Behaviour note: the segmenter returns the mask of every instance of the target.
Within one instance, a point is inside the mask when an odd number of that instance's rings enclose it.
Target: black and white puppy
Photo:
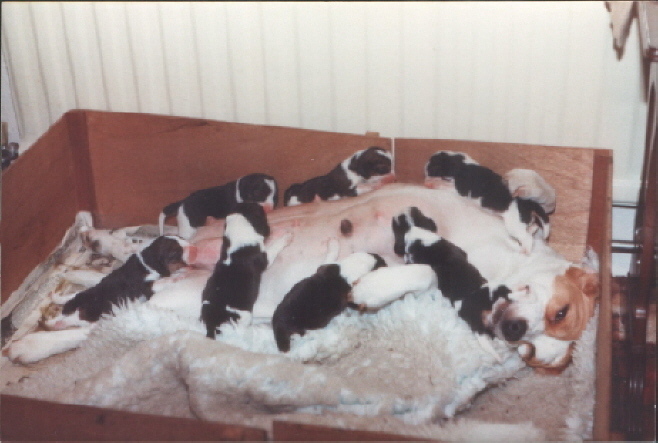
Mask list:
[[[306,331],[324,328],[349,305],[349,294],[355,282],[365,274],[386,265],[385,261],[378,255],[361,252],[356,252],[336,263],[321,265],[315,274],[300,281],[294,285],[277,307],[273,315],[272,322],[273,330],[278,349],[282,352],[288,352],[290,348],[290,341],[293,334],[304,335]]]
[[[102,315],[111,313],[114,307],[122,303],[143,298],[147,300],[154,294],[153,284],[161,278],[170,276],[189,262],[190,253],[193,248],[187,241],[173,236],[160,236],[154,240],[142,250],[131,255],[124,264],[103,278],[97,285],[70,296],[60,297],[58,301],[63,303],[62,311],[59,315],[45,322],[46,327],[57,330],[75,326],[87,326],[99,320]]]
[[[375,189],[383,184],[395,180],[392,171],[392,156],[389,152],[380,147],[373,146],[364,150],[360,150],[339,164],[326,175],[315,177],[304,182],[291,185],[284,193],[284,206],[293,206],[318,200],[335,200],[345,197],[353,197]]]
[[[239,326],[247,326],[251,321],[251,313],[258,296],[262,274],[280,252],[290,241],[289,235],[278,238],[267,249],[264,242],[271,234],[264,209],[256,203],[239,203],[234,207],[233,212],[226,217],[224,235],[219,259],[202,293],[201,319],[206,326],[207,337],[214,339],[221,325],[230,321]]]
[[[244,176],[235,181],[230,182],[223,185],[195,191],[182,200],[167,205],[162,211],[159,217],[160,235],[164,233],[164,223],[167,218],[176,215],[180,237],[187,239],[191,238],[197,228],[204,225],[208,216],[220,219],[224,218],[233,211],[236,205],[243,202],[252,202],[260,204],[269,212],[276,207],[278,200],[278,187],[275,179],[271,176],[259,173]]]
[[[453,185],[457,192],[462,196],[477,200],[482,207],[501,214],[510,235],[520,243],[524,252],[529,253],[532,249],[535,234],[546,240],[550,233],[549,217],[543,207],[535,201],[513,196],[503,178],[492,170],[479,164],[466,154],[447,151],[440,151],[431,156],[425,167],[425,184],[429,187],[441,187],[448,183]]]
[[[493,323],[487,320],[493,310],[494,304],[507,300],[512,291],[504,285],[491,287],[477,269],[468,260],[466,252],[456,245],[436,234],[436,224],[415,207],[411,207],[403,213],[393,218],[392,225],[395,238],[394,251],[399,255],[404,255],[405,263],[429,265],[436,275],[439,288],[444,296],[458,309],[458,315],[467,322],[473,331],[480,334],[486,334],[493,338],[495,334],[485,325]]]

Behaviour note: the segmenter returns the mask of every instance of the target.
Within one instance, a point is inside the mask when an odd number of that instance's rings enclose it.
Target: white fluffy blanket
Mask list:
[[[63,361],[28,379],[21,386],[21,394],[59,401],[179,415],[187,409],[195,416],[207,419],[221,419],[213,414],[227,404],[247,410],[275,412],[332,410],[367,415],[391,415],[410,423],[425,423],[437,418],[449,417],[467,405],[474,395],[489,385],[509,378],[524,365],[514,351],[498,340],[490,341],[503,359],[500,363],[480,345],[476,337],[439,293],[405,298],[376,313],[362,314],[352,311],[337,317],[326,329],[310,332],[295,341],[288,356],[277,352],[270,325],[255,325],[243,330],[226,327],[219,341],[206,340],[203,326],[195,319],[187,318],[144,304],[116,310],[116,317],[104,318],[81,348]]]

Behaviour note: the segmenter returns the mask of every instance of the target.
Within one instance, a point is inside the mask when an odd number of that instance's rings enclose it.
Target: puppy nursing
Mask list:
[[[443,296],[447,297],[458,310],[459,316],[467,322],[473,331],[482,334],[487,334],[493,338],[494,333],[485,323],[485,319],[490,315],[494,305],[501,299],[506,299],[511,292],[506,286],[490,287],[477,269],[468,261],[466,252],[454,244],[436,234],[436,224],[416,207],[412,207],[392,220],[392,226],[395,237],[394,249],[398,255],[404,255],[406,263],[422,264],[429,265],[436,275],[439,288]]]
[[[528,253],[532,250],[535,234],[544,240],[548,238],[550,231],[550,227],[547,212],[551,212],[555,209],[554,201],[548,202],[543,206],[530,195],[526,198],[522,198],[516,192],[520,186],[516,186],[514,196],[501,176],[490,169],[480,165],[466,154],[447,151],[440,151],[433,155],[427,163],[425,167],[426,178],[425,183],[427,187],[442,187],[448,184],[452,184],[457,192],[462,196],[471,198],[479,201],[480,205],[501,215],[511,236],[519,242],[524,252]]]
[[[262,205],[267,212],[275,209],[278,199],[278,187],[275,179],[268,175],[258,173],[247,175],[224,185],[195,191],[182,200],[167,205],[162,211],[159,217],[160,235],[164,234],[164,221],[169,217],[176,215],[179,229],[178,235],[183,238],[190,239],[197,228],[204,225],[208,216],[220,219],[224,218],[233,211],[236,205],[243,202],[253,202]]]
[[[313,178],[301,183],[292,184],[284,193],[284,206],[293,206],[318,200],[334,200],[346,197],[353,197],[378,188],[384,183],[395,180],[392,174],[392,158],[390,153],[379,147],[371,147],[364,150],[359,151],[346,159],[325,175]]]
[[[85,326],[98,321],[103,314],[109,314],[115,306],[130,300],[136,300],[142,298],[148,299],[154,294],[153,283],[160,278],[169,276],[186,265],[189,258],[190,245],[185,241],[176,237],[164,236],[156,239],[149,245],[141,251],[131,255],[123,265],[106,276],[95,286],[67,297],[60,315],[47,321],[45,325],[51,329],[64,329],[71,326]]]
[[[367,273],[386,265],[383,259],[375,254],[357,252],[336,263],[328,264],[320,266],[315,274],[300,281],[290,290],[276,309],[272,318],[272,325],[278,349],[283,352],[290,351],[290,339],[293,334],[304,335],[307,330],[320,329],[328,325],[332,318],[340,314],[349,304],[349,295],[355,281]]]
[[[220,257],[211,276],[208,280],[202,294],[201,319],[206,326],[208,338],[215,338],[221,325],[230,322],[243,326],[251,323],[251,312],[259,292],[262,273],[273,261],[289,240],[287,237],[281,237],[266,250],[265,241],[270,234],[270,230],[263,207],[253,203],[239,203],[226,219],[224,235]]]

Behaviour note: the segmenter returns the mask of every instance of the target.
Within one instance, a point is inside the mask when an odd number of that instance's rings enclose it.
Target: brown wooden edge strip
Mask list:
[[[275,441],[439,441],[408,436],[399,435],[381,432],[346,429],[340,428],[275,420],[273,423],[273,431],[272,440]]]
[[[587,242],[598,254],[600,263],[600,275],[601,295],[599,309],[599,322],[597,332],[596,370],[597,374],[594,412],[593,441],[603,441],[608,440],[610,436],[611,410],[612,341],[611,294],[611,272],[610,268],[611,252],[611,217],[612,195],[612,155],[610,150],[596,150],[593,161],[592,197],[591,201]]]
[[[92,212],[95,216],[97,209],[95,185],[90,155],[89,142],[88,115],[87,111],[75,110],[65,114],[69,137],[76,189],[76,195],[78,203],[78,210],[86,210]]]
[[[267,432],[261,429],[184,418],[149,415],[79,405],[63,404],[7,395],[0,395],[0,416],[2,420],[0,431],[1,441],[95,441],[267,441]]]

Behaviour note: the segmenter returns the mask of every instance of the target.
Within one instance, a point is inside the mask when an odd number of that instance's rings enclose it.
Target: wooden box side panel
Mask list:
[[[599,254],[600,281],[599,319],[597,333],[596,372],[597,370],[593,431],[593,441],[606,441],[610,439],[611,418],[612,378],[612,300],[611,277],[612,217],[612,152],[600,150],[595,153],[592,201],[590,216],[590,228],[588,234],[588,244]]]
[[[91,164],[97,205],[96,222],[99,227],[116,227],[148,223],[155,224],[162,209],[165,205],[183,198],[196,190],[224,184],[246,174],[260,172],[274,176],[279,186],[279,201],[282,202],[284,192],[290,184],[326,173],[354,152],[375,145],[390,149],[390,139],[271,126],[253,125],[142,114],[91,112],[87,114]]]
[[[572,261],[581,261],[586,244],[591,201],[594,149],[564,148],[530,145],[450,140],[396,139],[395,144],[396,173],[399,181],[422,182],[424,178],[424,167],[431,155],[440,150],[454,151],[467,153],[479,163],[488,167],[502,175],[511,169],[520,168],[535,170],[555,188],[557,193],[557,205],[555,213],[551,217],[551,232],[549,243],[559,252]]]
[[[2,212],[1,231],[2,253],[1,267],[2,285],[2,301],[4,302],[32,270],[36,266],[49,255],[59,243],[67,229],[72,225],[79,207],[76,186],[75,169],[70,147],[68,123],[64,117],[56,123],[27,151],[18,158],[2,175]]]
[[[151,415],[80,405],[62,404],[13,396],[1,395],[0,409],[3,422],[0,434],[1,441],[165,441],[267,441],[266,431],[256,428],[183,418]]]

